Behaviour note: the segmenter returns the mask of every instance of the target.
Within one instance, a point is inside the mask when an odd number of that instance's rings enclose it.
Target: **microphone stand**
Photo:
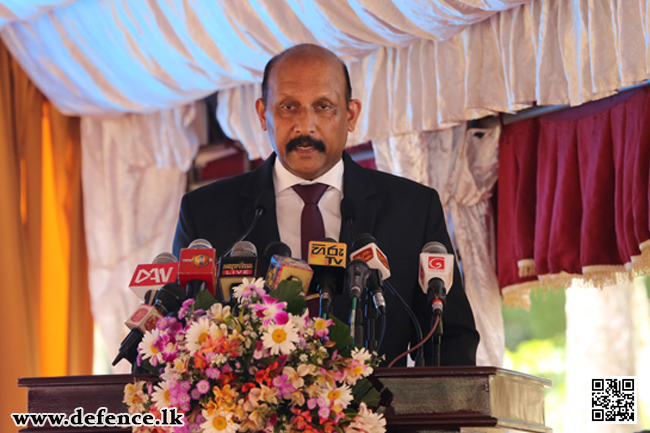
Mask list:
[[[365,304],[365,317],[367,322],[366,333],[366,341],[365,346],[368,350],[372,352],[377,350],[376,327],[376,320],[378,317],[378,311],[375,306],[372,298],[373,296],[372,292],[366,289]]]
[[[432,278],[429,282],[429,289],[427,295],[430,301],[432,309],[432,321],[431,327],[433,327],[435,323],[435,319],[438,318],[438,324],[432,336],[433,350],[432,354],[433,358],[432,362],[433,366],[441,366],[441,341],[443,333],[443,312],[446,301],[446,290],[442,281],[438,278]]]
[[[443,331],[442,312],[437,312],[432,315],[431,326],[433,326],[437,315],[439,318],[438,324],[432,336],[433,350],[432,357],[433,355],[432,365],[437,367],[441,365],[441,342]]]

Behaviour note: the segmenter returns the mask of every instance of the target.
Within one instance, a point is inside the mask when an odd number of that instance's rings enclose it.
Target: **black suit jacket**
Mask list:
[[[425,295],[418,285],[419,255],[424,244],[433,240],[441,241],[449,251],[453,251],[446,227],[443,211],[437,191],[418,183],[382,172],[361,167],[344,152],[344,195],[355,202],[356,215],[351,232],[344,221],[341,226],[340,242],[346,242],[350,247],[354,236],[364,233],[372,234],[389,260],[391,275],[389,280],[416,313],[426,334],[431,325],[430,314]],[[186,194],[183,198],[172,252],[178,257],[181,249],[198,237],[211,242],[219,254],[225,252],[249,226],[255,214],[255,202],[262,191],[268,190],[274,198],[273,176],[274,153],[255,171],[213,183]],[[455,266],[454,283],[448,294],[443,320],[442,365],[475,365],[476,350],[479,339],[470,305],[466,296],[457,266]],[[406,313],[395,297],[387,292],[387,329],[380,352],[385,354],[388,362],[404,351],[414,335],[411,323]],[[247,239],[255,244],[262,253],[269,243],[279,239],[274,200],[272,207],[264,213]],[[334,315],[347,322],[350,301],[349,296],[337,295],[334,299]],[[395,365],[406,364],[404,359]]]

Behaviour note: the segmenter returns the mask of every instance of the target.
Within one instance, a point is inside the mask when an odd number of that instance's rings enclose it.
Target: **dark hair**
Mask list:
[[[281,58],[289,52],[300,46],[300,45],[290,48],[278,54],[269,60],[265,66],[262,84],[262,100],[265,106],[267,106],[269,77],[273,67]],[[351,84],[348,69],[345,63],[337,57],[337,58],[342,66],[346,84],[345,95],[346,107],[348,107],[351,100],[352,94]]]

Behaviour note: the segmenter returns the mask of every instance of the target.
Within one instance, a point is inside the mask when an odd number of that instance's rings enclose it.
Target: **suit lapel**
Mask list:
[[[349,246],[353,242],[355,237],[363,233],[373,233],[374,231],[377,213],[379,209],[379,205],[377,201],[378,196],[376,186],[364,168],[352,160],[353,159],[345,152],[343,153],[344,169],[344,178],[343,187],[344,197],[351,199],[354,204],[355,212],[355,218],[352,231],[351,233],[345,222],[341,222],[340,242],[346,242]]]
[[[277,156],[273,153],[262,165],[252,172],[246,183],[244,185],[240,194],[242,199],[241,216],[245,228],[249,226],[254,218],[255,210],[255,202],[262,192],[266,190],[270,191],[272,199],[270,209],[267,209],[257,222],[256,226],[248,237],[248,240],[254,243],[259,248],[265,248],[269,243],[280,239],[278,230],[275,203],[275,197],[273,179],[273,165]],[[263,255],[264,250],[258,251],[258,255]]]

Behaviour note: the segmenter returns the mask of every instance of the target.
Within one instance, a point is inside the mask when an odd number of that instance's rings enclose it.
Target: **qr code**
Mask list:
[[[636,424],[637,393],[636,381],[636,377],[630,376],[613,376],[609,377],[601,377],[592,379],[591,393],[592,407],[592,422],[611,424]]]

